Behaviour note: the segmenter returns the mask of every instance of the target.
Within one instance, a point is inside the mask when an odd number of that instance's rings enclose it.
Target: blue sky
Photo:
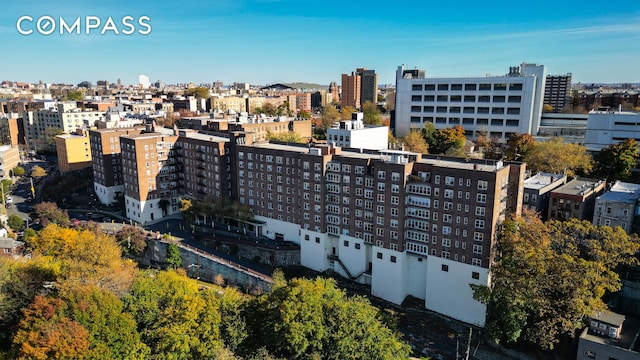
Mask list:
[[[0,6],[0,80],[34,81],[78,83],[83,80],[122,79],[124,83],[137,83],[137,74],[147,74],[152,81],[161,80],[167,83],[186,82],[250,82],[256,84],[301,81],[325,84],[340,80],[340,74],[364,67],[377,70],[380,83],[393,83],[396,66],[403,64],[427,70],[427,76],[480,76],[486,74],[500,75],[524,61],[545,64],[549,74],[573,73],[574,82],[640,82],[640,3],[636,0],[620,0],[608,7],[584,1],[492,2],[472,1],[335,1],[274,0],[162,1],[106,0],[102,1],[4,0]],[[99,35],[99,28],[88,35],[20,35],[16,29],[16,22],[23,14],[36,18],[47,15],[72,22],[76,17],[99,16],[105,21],[110,16],[118,23],[123,16],[149,16],[152,29],[150,35]],[[36,27],[24,22],[24,29]]]

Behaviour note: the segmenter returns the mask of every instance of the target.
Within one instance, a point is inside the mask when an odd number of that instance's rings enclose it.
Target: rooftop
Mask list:
[[[7,249],[9,249],[24,245],[25,244],[24,242],[15,240],[11,238],[0,238],[0,248]]]
[[[589,192],[593,191],[599,186],[603,184],[603,181],[601,180],[586,178],[582,178],[578,177],[559,188],[553,191],[553,193],[565,194],[572,195],[584,195]]]
[[[596,343],[613,346],[637,352],[640,352],[640,341],[635,341],[640,329],[640,319],[629,317],[623,318],[624,321],[619,338],[615,339],[601,336],[589,331],[589,328],[585,328],[580,338],[586,340]],[[615,314],[621,316],[623,315]]]
[[[525,180],[524,187],[530,189],[541,189],[565,177],[563,175],[550,173],[540,172],[535,175]]]
[[[598,197],[598,199],[632,204],[636,202],[640,197],[640,184],[627,183],[619,181],[616,182],[607,192],[602,195]]]

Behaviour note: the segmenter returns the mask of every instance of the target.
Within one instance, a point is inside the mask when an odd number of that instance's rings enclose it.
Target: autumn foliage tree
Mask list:
[[[517,133],[509,136],[504,147],[504,160],[511,161],[521,161],[525,159],[527,155],[531,152],[536,145],[536,140],[529,134],[523,134]]]
[[[115,234],[116,240],[120,246],[124,251],[136,256],[143,254],[147,246],[146,234],[144,230],[140,228],[132,226],[125,226]]]
[[[35,165],[31,170],[31,171],[30,175],[35,178],[41,178],[46,176],[47,174],[46,170],[43,168],[37,165]]]
[[[67,305],[62,299],[40,296],[36,296],[33,303],[24,311],[24,317],[20,323],[18,330],[13,340],[14,352],[17,358],[24,359],[84,359],[89,358],[89,333],[85,327],[64,315]]]
[[[590,172],[593,166],[593,159],[584,146],[576,143],[566,143],[561,137],[553,137],[547,141],[541,142],[536,142],[532,149],[526,155],[524,160],[534,173],[542,171],[559,174],[565,174],[569,176],[574,176],[581,173],[586,174]]]
[[[634,255],[640,248],[640,241],[637,236],[626,234],[621,228],[599,227],[587,222],[574,219],[564,222],[554,221],[543,223],[534,213],[526,213],[523,217],[505,221],[496,246],[496,263],[492,270],[492,287],[473,286],[475,298],[487,304],[487,329],[491,337],[500,342],[529,342],[543,349],[553,349],[562,336],[573,336],[576,330],[582,327],[585,319],[596,311],[606,308],[602,298],[606,293],[619,290],[621,285],[619,277],[614,271],[620,264],[635,263]]]
[[[41,225],[46,226],[51,223],[56,224],[62,227],[68,227],[70,222],[68,214],[66,210],[61,210],[55,203],[49,202],[42,202],[35,205],[33,209],[33,215],[32,213],[33,220],[39,222]]]
[[[416,152],[416,153],[425,154],[429,152],[429,146],[419,131],[413,130],[408,133],[401,141],[405,146],[407,151]]]

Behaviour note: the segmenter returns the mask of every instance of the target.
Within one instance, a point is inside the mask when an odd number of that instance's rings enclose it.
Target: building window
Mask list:
[[[381,252],[377,252],[376,256],[377,256],[378,259],[383,259],[383,256]]]
[[[343,243],[344,247],[349,247],[349,241],[345,240]]]
[[[359,250],[361,246],[359,243],[355,243],[355,249],[358,249]]]
[[[447,272],[448,272],[449,268],[448,265],[444,264],[441,265],[441,270]]]
[[[390,262],[395,263],[396,263],[396,256],[390,256]]]

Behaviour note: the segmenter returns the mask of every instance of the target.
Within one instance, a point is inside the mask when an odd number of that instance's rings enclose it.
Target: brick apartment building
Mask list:
[[[525,164],[437,157],[393,150],[349,152],[334,146],[287,145],[255,141],[253,133],[233,132],[228,138],[207,135],[191,130],[176,130],[171,133],[133,133],[121,137],[123,183],[128,217],[139,222],[153,221],[177,211],[178,198],[186,196],[201,200],[219,197],[229,197],[249,206],[256,218],[256,233],[301,244],[301,265],[320,271],[331,269],[353,280],[370,285],[373,294],[398,305],[409,295],[425,300],[426,308],[482,327],[485,320],[485,306],[473,299],[469,283],[489,285],[489,268],[498,225],[511,213],[521,213]]]

